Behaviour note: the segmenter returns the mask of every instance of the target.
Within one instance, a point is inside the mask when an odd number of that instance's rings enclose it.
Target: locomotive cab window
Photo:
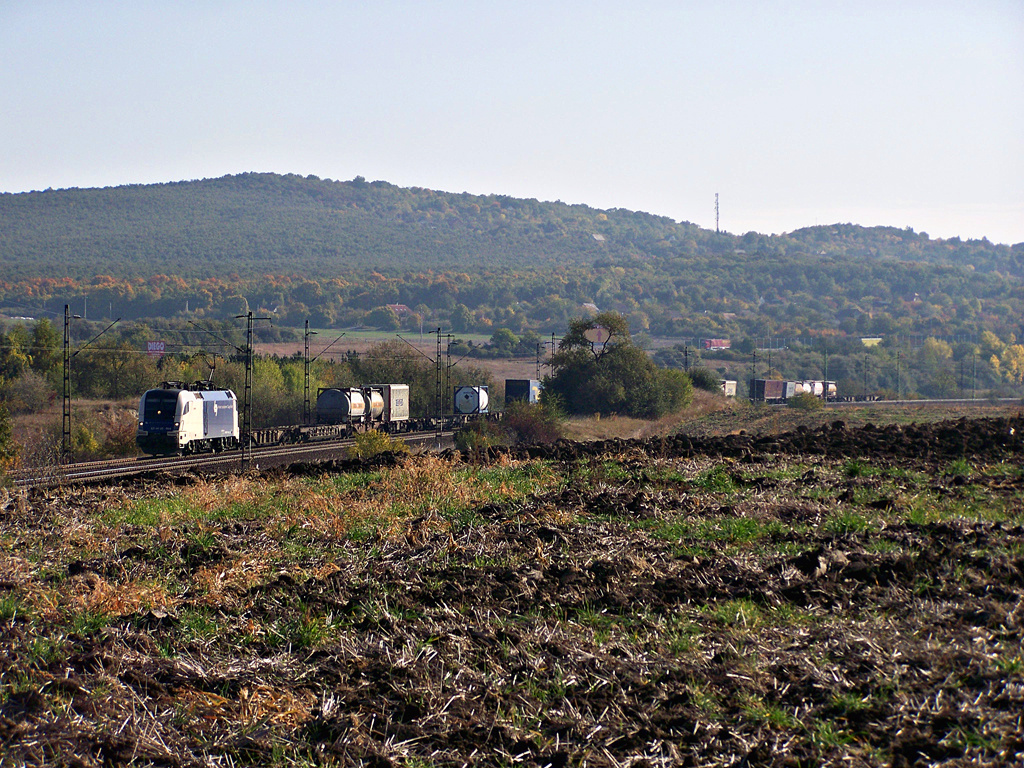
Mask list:
[[[174,391],[152,391],[147,395],[144,412],[144,421],[151,422],[174,421],[178,392]]]

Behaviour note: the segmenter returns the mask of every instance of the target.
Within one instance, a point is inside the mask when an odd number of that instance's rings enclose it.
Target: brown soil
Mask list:
[[[1011,765],[1024,761],[1024,472],[1024,417],[852,428],[840,421],[778,435],[679,436],[632,441],[568,442],[491,457],[511,473],[529,457],[546,460],[566,481],[551,490],[475,506],[457,523],[429,513],[361,535],[320,532],[292,508],[277,517],[243,511],[172,525],[104,517],[135,499],[171,498],[207,481],[12,494],[0,508],[0,763],[35,765],[341,765],[722,766]],[[215,487],[228,508],[243,483],[293,482],[278,474],[225,480]],[[295,467],[296,477],[319,478],[332,467]]]

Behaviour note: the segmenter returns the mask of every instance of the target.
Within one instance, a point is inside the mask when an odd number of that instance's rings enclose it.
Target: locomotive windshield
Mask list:
[[[143,418],[146,423],[159,422],[173,422],[175,415],[178,392],[165,390],[152,390],[146,395]]]

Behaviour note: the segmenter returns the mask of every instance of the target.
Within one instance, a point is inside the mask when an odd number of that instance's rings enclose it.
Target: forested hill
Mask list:
[[[621,210],[604,212],[586,206],[403,188],[379,180],[338,182],[294,175],[246,174],[201,181],[83,190],[75,189],[0,196],[0,265],[7,280],[49,274],[56,263],[77,279],[102,274],[126,277],[171,274],[187,278],[226,275],[295,274],[320,278],[354,270],[521,267],[549,263],[589,263],[608,254],[617,259],[640,255],[652,244],[670,238],[707,236],[695,225],[677,225],[669,219]]]
[[[670,262],[738,252],[754,259],[883,258],[948,265],[1007,275],[1024,275],[1024,243],[1011,248],[982,241],[935,240],[909,229],[839,225],[809,228],[780,236],[721,234],[652,214],[491,195],[456,194],[357,179],[341,182],[301,176],[252,173],[206,180],[97,189],[73,189],[0,195],[0,280],[7,282],[56,275],[82,280],[105,274],[121,279],[166,275],[197,279],[235,274],[244,278],[274,273],[319,278],[360,271],[531,269],[548,265],[629,265],[638,261]]]
[[[442,327],[484,333],[496,328],[548,333],[563,331],[568,320],[597,308],[627,314],[634,332],[681,337],[756,336],[766,332],[797,335],[838,330],[847,334],[976,334],[987,328],[1003,337],[1024,335],[1024,245],[995,245],[986,240],[933,239],[914,230],[837,224],[777,235],[719,233],[646,213],[490,195],[455,194],[356,179],[344,183],[294,175],[246,174],[215,179],[168,184],[0,195],[0,312],[17,316],[62,311],[67,304],[121,318],[232,318],[247,308],[265,310],[282,326],[301,327],[307,320],[318,327]]]

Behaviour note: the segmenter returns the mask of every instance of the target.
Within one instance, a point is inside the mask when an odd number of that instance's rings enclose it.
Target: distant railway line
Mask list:
[[[965,398],[963,399],[911,399],[893,400],[875,399],[871,400],[859,399],[830,400],[825,404],[827,408],[846,407],[882,406],[891,405],[897,406],[940,405],[971,405],[979,407],[990,407],[1023,402],[1020,398],[1000,398],[994,399],[990,398],[978,399]],[[787,405],[786,403],[770,404],[768,405]]]

